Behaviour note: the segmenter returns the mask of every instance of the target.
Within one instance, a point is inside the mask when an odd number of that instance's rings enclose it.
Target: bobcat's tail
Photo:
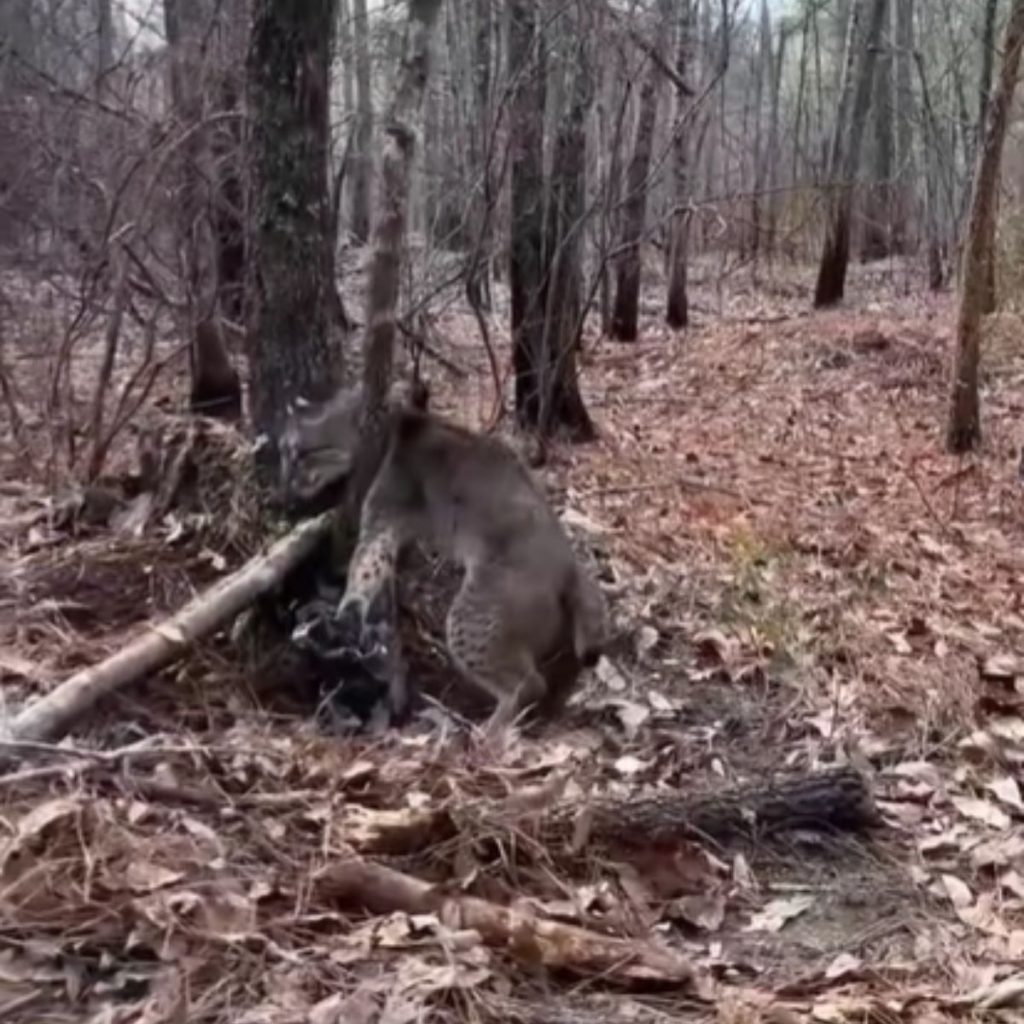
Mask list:
[[[596,664],[608,640],[608,611],[604,596],[595,580],[577,566],[567,597],[572,620],[573,644],[576,655],[583,665],[589,667]]]

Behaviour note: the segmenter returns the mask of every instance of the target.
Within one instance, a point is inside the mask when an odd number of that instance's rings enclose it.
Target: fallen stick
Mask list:
[[[686,841],[712,840],[723,844],[737,838],[758,840],[796,829],[863,832],[880,823],[866,778],[852,766],[844,766],[806,773],[792,773],[751,784],[726,786],[703,793],[664,791],[648,796],[578,798],[548,806],[519,808],[506,803],[482,800],[462,805],[457,816],[446,806],[385,810],[348,803],[339,813],[338,825],[347,842],[361,854],[412,855],[461,832],[466,838],[496,833],[511,827],[540,841],[552,853],[565,846],[578,853],[596,843],[614,846],[621,857],[629,860],[631,848],[648,849],[652,843],[670,847]]]
[[[412,914],[432,914],[453,930],[475,930],[487,946],[503,949],[525,964],[581,974],[600,974],[603,979],[625,983],[648,982],[680,984],[695,992],[701,979],[691,961],[674,950],[645,941],[613,937],[541,917],[525,911],[502,906],[477,897],[455,895],[429,883],[355,856],[322,869],[315,882],[323,896],[379,915],[400,911]]]
[[[58,740],[80,716],[105,696],[173,662],[185,654],[191,645],[214,632],[275,586],[328,535],[331,513],[325,512],[315,518],[305,521],[279,540],[264,554],[256,556],[240,569],[188,603],[183,609],[161,623],[150,626],[146,632],[99,664],[83,669],[20,712],[7,729],[7,738],[17,741]]]
[[[793,773],[740,786],[728,786],[698,795],[669,791],[627,800],[600,798],[582,807],[582,812],[571,805],[562,805],[541,825],[547,838],[573,835],[582,824],[585,833],[573,837],[574,847],[591,836],[627,846],[710,838],[722,842],[738,837],[757,840],[782,832],[803,829],[862,832],[880,823],[866,778],[848,764],[808,773]]]

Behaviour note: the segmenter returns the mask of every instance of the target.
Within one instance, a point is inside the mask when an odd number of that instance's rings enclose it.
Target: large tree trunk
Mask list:
[[[579,19],[570,19],[577,45],[567,110],[554,142],[545,251],[548,262],[544,275],[547,281],[545,326],[541,350],[528,353],[538,387],[532,393],[539,401],[527,401],[518,411],[521,424],[545,437],[563,431],[571,441],[584,442],[595,438],[595,431],[579,390],[576,359],[583,318],[583,293],[581,264],[584,215],[584,187],[586,123],[593,90],[587,43]]]
[[[1024,40],[1024,0],[1014,0],[1003,38],[1003,58],[998,81],[988,103],[987,117],[974,175],[971,203],[961,269],[960,302],[957,323],[955,357],[946,442],[950,452],[964,452],[976,446],[981,438],[978,381],[980,354],[980,330],[988,291],[987,268],[992,258],[996,201],[1004,144]]]
[[[981,48],[982,67],[979,82],[979,110],[976,137],[980,144],[986,125],[988,105],[992,84],[996,29],[996,20],[998,0],[987,0],[982,31]],[[987,245],[987,258],[984,273],[984,290],[981,300],[982,313],[988,315],[996,310],[998,298],[996,276],[996,211],[994,211],[990,223],[990,235]],[[994,201],[998,204],[998,192]]]
[[[638,333],[639,305],[642,255],[641,246],[645,227],[650,170],[657,116],[659,72],[657,65],[652,61],[640,90],[638,116],[632,154],[626,175],[626,195],[623,206],[622,231],[619,247],[621,251],[617,263],[616,288],[612,314],[611,337],[622,341],[635,341]]]
[[[205,206],[201,165],[207,152],[202,132],[204,85],[207,79],[204,40],[208,37],[210,26],[209,14],[203,0],[164,0],[165,31],[169,50],[169,89],[178,129],[183,139],[178,163],[177,240],[182,263],[186,308],[182,330],[189,340],[190,406],[196,412],[233,419],[241,412],[241,388],[213,315],[216,298],[204,285],[209,278],[220,275],[220,250],[212,254],[203,240],[202,225]],[[216,238],[218,234],[220,205],[214,202],[212,224]],[[240,190],[235,196],[235,211],[241,208]],[[230,132],[232,126],[222,125],[222,130]],[[237,160],[237,152],[229,158]]]
[[[513,227],[510,248],[510,290],[516,413],[521,422],[528,422],[537,415],[529,410],[539,409],[543,384],[542,367],[534,364],[533,354],[541,352],[544,344],[545,296],[544,251],[544,115],[546,94],[544,53],[537,35],[537,0],[510,0],[508,11],[508,74],[517,83],[510,114],[511,213]]]
[[[356,241],[363,245],[370,240],[371,207],[373,116],[372,83],[367,0],[352,0],[355,51],[357,109],[351,161],[351,175],[352,185],[349,229]]]
[[[830,162],[830,191],[825,243],[820,264],[814,302],[816,308],[835,305],[843,299],[850,249],[850,225],[855,176],[857,172],[867,111],[870,102],[877,52],[889,0],[856,0],[851,7],[839,111],[837,115]],[[866,7],[868,16],[866,30],[862,35],[859,31],[862,10]]]
[[[689,254],[690,152],[690,134],[693,124],[688,121],[690,99],[677,83],[675,118],[672,135],[673,209],[669,228],[670,232],[666,321],[671,328],[680,329],[688,325],[687,271]],[[694,56],[695,14],[693,0],[680,0],[675,71],[680,83],[685,82],[691,74]]]
[[[328,182],[328,92],[332,34],[335,20],[333,0],[306,0],[301,4],[282,4],[269,0],[255,0],[247,70],[251,125],[249,163],[252,175],[250,205],[252,247],[247,268],[247,343],[250,373],[252,418],[255,429],[274,440],[289,403],[300,397],[316,401],[333,391],[340,379],[340,362],[330,344],[329,331],[335,298],[330,193]],[[273,443],[266,450],[266,459],[273,457]]]
[[[912,66],[914,47],[914,0],[895,0],[895,24],[896,42],[895,65],[897,187],[893,210],[892,244],[895,252],[905,254],[913,248],[909,237],[908,226],[914,204],[914,172],[913,127],[916,116],[912,83]]]
[[[880,40],[882,51],[879,55],[874,77],[874,93],[872,102],[873,124],[873,138],[871,144],[871,178],[865,191],[864,212],[864,229],[860,254],[864,261],[886,259],[892,252],[893,160],[894,156],[893,63],[891,40],[887,37]],[[892,22],[891,9],[886,20],[887,27]]]
[[[471,74],[473,95],[469,162],[473,183],[473,201],[470,219],[472,224],[471,241],[473,248],[467,270],[466,285],[467,298],[473,308],[483,312],[492,309],[490,282],[489,238],[493,216],[494,199],[489,150],[492,119],[491,76],[493,21],[491,0],[472,0],[473,30],[471,43],[472,63]]]
[[[220,313],[239,325],[244,321],[245,260],[244,136],[243,125],[244,62],[249,8],[247,0],[220,0],[216,7],[220,40],[214,80],[209,87],[216,121],[211,128],[210,148],[213,161],[210,206],[210,217],[215,255]]]
[[[407,225],[411,174],[416,145],[415,121],[427,90],[432,35],[442,0],[409,0],[405,45],[400,70],[393,97],[381,126],[380,183],[374,221],[373,257],[370,267],[366,306],[360,446],[353,484],[348,490],[349,513],[357,513],[379,465],[380,450],[385,434],[387,399],[391,385],[402,257]]]

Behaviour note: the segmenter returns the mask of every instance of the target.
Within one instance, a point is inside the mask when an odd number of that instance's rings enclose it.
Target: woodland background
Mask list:
[[[419,97],[417,36],[427,2],[236,0],[7,0],[0,12],[0,689],[11,734],[0,780],[0,1018],[25,1021],[788,1020],[987,1018],[1020,1011],[1024,949],[1024,580],[1021,140],[1014,91],[1024,35],[1024,0],[652,0],[634,3],[443,0]],[[527,448],[575,540],[598,558],[620,638],[560,726],[483,762],[444,716],[382,737],[322,736],[290,693],[293,666],[235,629],[219,631],[74,722],[74,739],[16,740],[20,713],[73,674],[118,652],[260,551],[282,527],[258,482],[251,441],[273,439],[289,402],[367,379],[374,308],[394,327],[396,373],[423,372],[438,411]],[[805,773],[851,764],[869,779],[882,822],[788,833],[573,845],[559,807],[728,794],[787,769]],[[234,388],[225,354],[244,382],[245,414],[235,423],[192,414],[197,394]],[[444,608],[414,593],[405,623],[429,648]],[[388,146],[416,131],[409,178],[389,179]],[[558,824],[545,831],[521,820],[523,794]],[[405,192],[407,231],[385,232]]]

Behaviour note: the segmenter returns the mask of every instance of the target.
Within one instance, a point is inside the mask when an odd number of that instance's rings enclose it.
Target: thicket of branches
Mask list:
[[[444,0],[435,41],[410,211],[412,272],[403,276],[399,318],[411,330],[447,302],[467,301],[502,379],[504,354],[493,351],[504,327],[511,331],[515,413],[522,426],[585,440],[594,430],[576,381],[579,347],[590,312],[605,335],[625,341],[636,338],[642,310],[686,326],[688,268],[699,265],[718,286],[740,273],[762,278],[782,261],[821,261],[815,302],[826,306],[843,297],[846,262],[905,256],[938,289],[949,284],[971,203],[972,181],[1000,68],[998,40],[1013,4],[996,0],[645,0],[641,2]],[[257,0],[170,0],[153,5],[17,0],[0,11],[0,345],[0,393],[13,431],[56,480],[70,469],[93,478],[102,471],[113,441],[147,399],[162,372],[187,357],[202,362],[198,335],[248,358],[251,412],[258,429],[272,429],[286,401],[338,381],[353,347],[350,310],[361,316],[360,281],[335,272],[372,235],[383,123],[409,21],[403,4],[334,0],[288,6]],[[994,237],[978,249],[985,264],[981,312],[995,308],[997,284]],[[32,358],[28,384],[13,368]]]

